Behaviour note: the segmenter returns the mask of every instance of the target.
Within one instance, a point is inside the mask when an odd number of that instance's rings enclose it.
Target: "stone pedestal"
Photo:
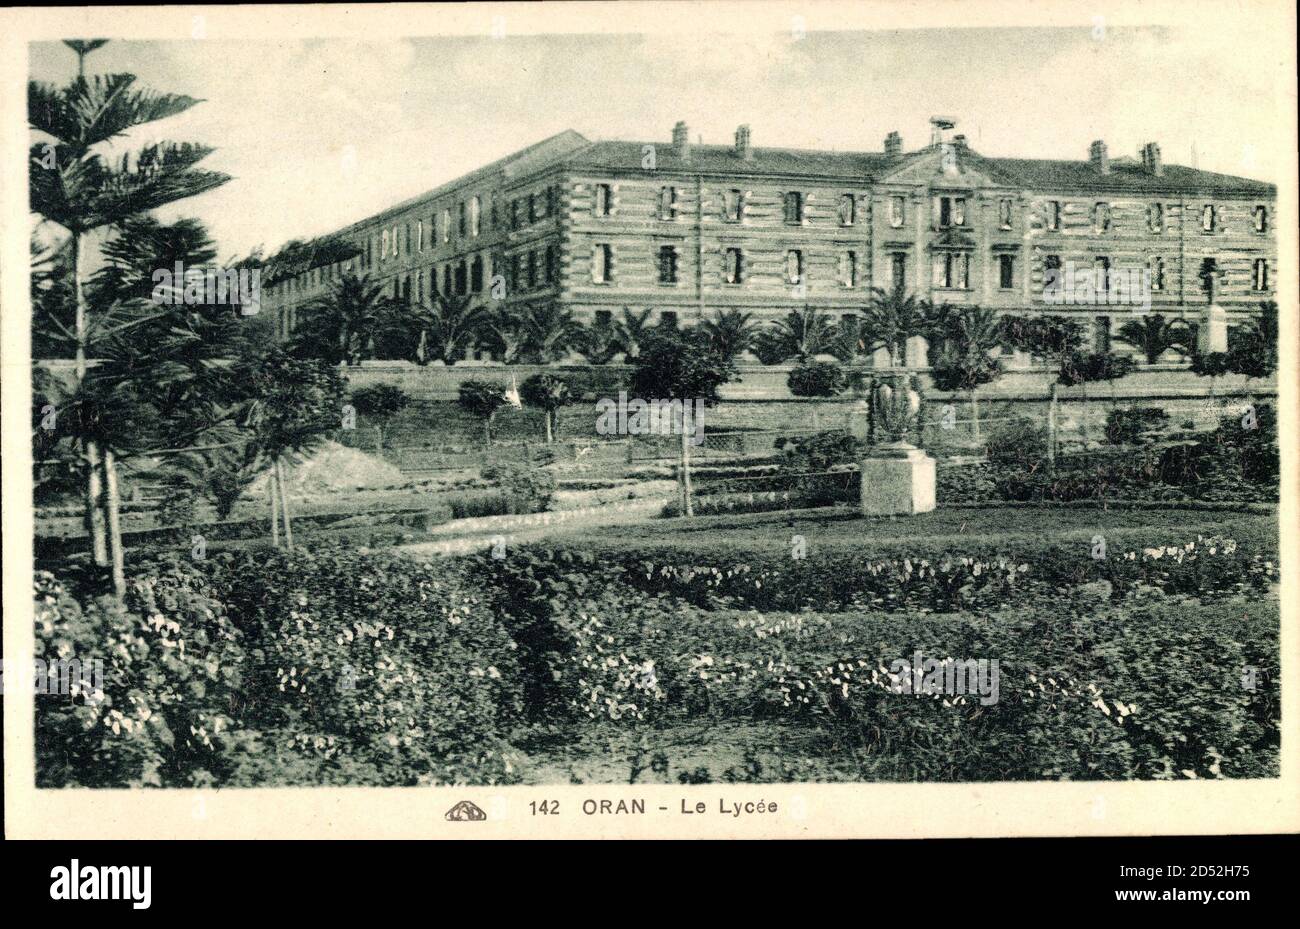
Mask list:
[[[1198,332],[1198,348],[1201,353],[1222,352],[1227,351],[1227,319],[1225,310],[1220,305],[1211,305],[1207,307]]]
[[[936,461],[915,446],[900,443],[875,446],[870,457],[861,462],[861,507],[864,515],[910,515],[934,510],[936,503]]]
[[[870,416],[867,401],[861,400],[848,413],[846,419],[846,427],[849,434],[859,441],[865,443],[869,438]]]

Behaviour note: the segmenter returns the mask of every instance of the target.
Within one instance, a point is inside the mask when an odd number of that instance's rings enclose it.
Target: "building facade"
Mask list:
[[[889,133],[879,153],[827,152],[754,147],[748,126],[738,127],[733,146],[697,145],[680,122],[668,142],[590,141],[567,131],[336,233],[360,251],[354,258],[302,271],[272,286],[263,299],[289,331],[306,304],[348,271],[370,276],[400,298],[417,302],[449,292],[521,308],[540,301],[556,301],[584,320],[650,308],[655,319],[690,323],[730,308],[773,319],[795,308],[814,306],[833,319],[861,311],[874,288],[901,287],[918,298],[1019,312],[1068,314],[1085,322],[1099,349],[1127,319],[1155,312],[1196,325],[1202,347],[1220,349],[1227,330],[1276,296],[1275,185],[1163,163],[1158,144],[1145,144],[1137,157],[1112,157],[1100,140],[1078,161],[989,158],[974,152],[951,119],[935,117],[928,145],[906,152],[898,133]],[[924,346],[918,344],[908,361],[924,364]]]

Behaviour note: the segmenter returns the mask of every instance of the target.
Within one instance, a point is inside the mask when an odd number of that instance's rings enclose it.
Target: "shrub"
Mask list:
[[[292,553],[268,550],[212,556],[200,564],[162,563],[140,565],[124,609],[102,600],[82,605],[49,575],[37,578],[37,636],[49,653],[67,649],[106,656],[106,698],[99,706],[38,707],[38,770],[42,783],[52,786],[351,784],[503,783],[517,779],[505,733],[521,716],[519,677],[512,641],[453,560],[422,565],[402,558],[324,547]]]
[[[1107,441],[1117,445],[1131,445],[1143,440],[1144,435],[1161,430],[1170,418],[1164,409],[1156,407],[1136,407],[1134,408],[1114,408],[1108,412],[1104,433]]]
[[[549,506],[556,487],[555,475],[547,470],[510,462],[497,462],[484,467],[481,473],[483,478],[499,486],[510,507],[507,512],[522,513],[541,512]]]
[[[1024,473],[1032,472],[1039,469],[1047,459],[1048,440],[1046,428],[1028,417],[1012,417],[997,424],[990,431],[986,440],[986,453],[990,463]]]
[[[791,370],[787,378],[788,389],[795,397],[810,397],[815,398],[830,397],[840,393],[849,385],[844,371],[838,363],[828,362],[808,361],[798,365]]]

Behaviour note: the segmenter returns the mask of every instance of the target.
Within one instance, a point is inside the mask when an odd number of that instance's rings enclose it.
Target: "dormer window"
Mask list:
[[[1013,203],[1010,198],[1004,198],[999,200],[999,227],[1003,230],[1010,230],[1012,227],[1012,217]]]
[[[1060,227],[1061,209],[1060,201],[1048,201],[1046,204],[1046,228],[1050,231],[1059,231]]]
[[[839,221],[841,226],[852,226],[855,222],[856,200],[853,194],[844,194],[840,197],[838,213]]]
[[[597,184],[595,187],[595,214],[598,216],[611,216],[613,207],[613,199],[611,186],[608,184]]]
[[[737,189],[731,189],[724,194],[723,203],[723,209],[724,219],[729,222],[740,222],[743,216],[744,204],[744,197],[743,192]]]
[[[890,201],[889,215],[890,221],[890,226],[894,228],[899,228],[903,226],[905,222],[905,198],[902,196],[891,196]]]
[[[1207,204],[1203,207],[1202,216],[1202,231],[1210,234],[1216,230],[1218,222],[1218,212],[1216,207],[1211,204]]]
[[[1258,205],[1254,208],[1253,215],[1254,232],[1261,234],[1266,233],[1268,228],[1267,209],[1265,205]]]

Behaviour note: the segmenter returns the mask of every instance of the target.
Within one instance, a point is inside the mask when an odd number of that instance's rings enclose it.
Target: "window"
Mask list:
[[[389,248],[389,233],[387,229],[383,229],[381,236],[381,259],[387,259]]]
[[[785,192],[784,197],[784,221],[788,224],[801,224],[804,220],[804,209],[803,194],[799,192]]]
[[[449,296],[454,293],[452,275],[453,274],[451,265],[449,264],[444,266],[443,272],[443,289],[442,291],[445,296]]]
[[[520,219],[519,200],[517,198],[510,200],[509,217],[510,230],[517,230],[520,225]]]
[[[932,204],[933,220],[936,228],[946,228],[952,226],[965,226],[965,197],[938,196],[933,198]]]
[[[966,289],[969,285],[969,254],[956,252],[946,252],[934,255],[933,264],[933,285],[940,288],[953,289]]]
[[[595,187],[595,215],[600,216],[612,216],[613,204],[612,190],[610,185],[606,184],[597,184]]]
[[[906,273],[907,257],[905,253],[899,252],[891,254],[891,284],[896,289],[903,289],[906,285]]]
[[[1268,226],[1267,209],[1265,205],[1257,205],[1254,209],[1253,214],[1254,230],[1258,233],[1263,233],[1267,232]]]
[[[676,218],[677,202],[677,193],[675,187],[665,186],[660,189],[658,205],[658,218],[661,220],[672,220]]]
[[[1046,204],[1046,228],[1050,231],[1059,231],[1060,227],[1061,213],[1061,206],[1060,201],[1048,201]]]
[[[855,287],[857,283],[857,270],[856,253],[853,251],[847,251],[840,256],[839,279],[842,286],[850,288]]]
[[[1156,257],[1151,260],[1150,270],[1151,274],[1151,289],[1154,291],[1163,291],[1165,288],[1165,263],[1163,257]]]
[[[498,195],[494,193],[490,199],[490,208],[489,218],[490,228],[494,230],[498,229],[500,225],[500,208]]]
[[[559,210],[559,190],[558,186],[552,185],[546,189],[546,215],[551,216],[557,214]]]
[[[1094,260],[1094,270],[1096,273],[1096,279],[1100,289],[1108,292],[1110,288],[1110,277],[1111,263],[1109,257],[1105,256],[1097,256]]]
[[[1004,198],[999,200],[999,227],[1004,230],[1008,230],[1012,228],[1012,200],[1008,198]]]
[[[1147,216],[1149,231],[1154,234],[1162,232],[1164,223],[1163,210],[1163,205],[1159,203],[1155,203],[1148,206]]]
[[[527,288],[532,289],[537,286],[538,278],[538,253],[535,249],[527,252],[526,279]]]
[[[592,266],[592,279],[594,283],[610,283],[612,279],[612,247],[607,244],[598,244],[593,247]]]
[[[855,223],[856,213],[856,199],[854,195],[850,193],[841,195],[839,202],[838,215],[840,226],[850,226]]]
[[[444,208],[441,214],[441,240],[443,244],[448,243],[450,238],[451,218],[450,209]]]
[[[678,314],[673,311],[660,311],[658,318],[658,326],[665,329],[676,329],[678,326]]]
[[[889,218],[891,227],[896,228],[902,227],[905,222],[905,198],[902,196],[892,196],[890,199]]]
[[[473,260],[470,267],[470,290],[474,293],[481,293],[484,285],[484,270],[483,261],[481,257],[476,256]]]
[[[468,283],[467,264],[463,260],[457,264],[455,272],[455,279],[456,293],[459,295],[465,295],[468,291]]]
[[[727,284],[742,284],[744,272],[742,252],[740,248],[726,248],[724,255],[724,278]]]
[[[1093,214],[1093,231],[1098,234],[1108,232],[1111,225],[1111,217],[1109,204],[1104,202],[1099,202],[1094,205]]]
[[[803,280],[803,259],[801,250],[788,250],[786,253],[785,265],[786,281],[790,284],[800,284]]]
[[[1014,287],[1014,263],[1013,256],[1004,254],[998,256],[999,260],[999,287],[1002,289],[1010,289]]]
[[[559,278],[559,250],[557,246],[552,244],[546,247],[544,271],[544,278],[547,284],[555,283]]]
[[[1214,232],[1217,225],[1217,210],[1215,206],[1208,204],[1203,207],[1202,218],[1202,230],[1207,233]]]
[[[741,190],[731,189],[724,194],[723,203],[724,220],[731,222],[739,222],[743,219],[744,207],[744,196]]]
[[[508,268],[509,270],[509,282],[512,287],[518,289],[521,285],[521,255],[517,253],[510,256]]]
[[[612,322],[612,312],[608,310],[596,310],[594,316],[594,321],[597,326],[609,326]]]
[[[1268,268],[1266,259],[1256,259],[1253,264],[1252,288],[1256,291],[1266,291],[1268,288]]]
[[[658,279],[660,284],[675,284],[678,280],[678,262],[677,249],[669,244],[659,247],[658,254]]]
[[[416,221],[416,233],[417,251],[423,251],[424,232],[423,234],[424,226],[422,219]]]
[[[476,237],[480,235],[480,226],[481,200],[479,196],[475,196],[470,200],[469,207],[469,233],[472,237]]]
[[[534,193],[529,193],[527,197],[527,215],[529,224],[535,223],[539,220],[538,201],[538,196]]]

